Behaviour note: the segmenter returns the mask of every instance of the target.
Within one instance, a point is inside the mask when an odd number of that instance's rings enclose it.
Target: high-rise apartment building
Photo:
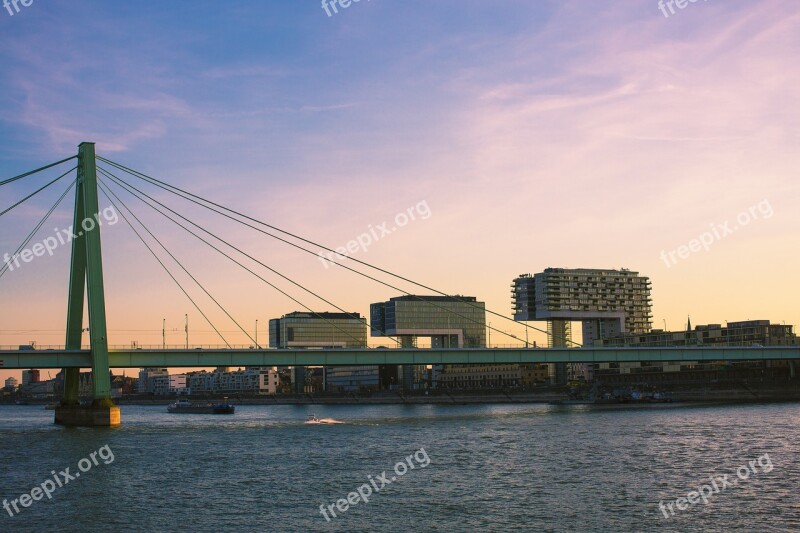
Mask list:
[[[596,340],[625,333],[648,333],[652,326],[650,279],[631,270],[549,268],[535,275],[525,274],[515,279],[512,286],[512,294],[514,318],[519,321],[580,321],[583,327],[583,345],[593,346]]]
[[[575,320],[582,323],[583,345],[589,347],[599,344],[603,338],[629,333],[646,333],[651,330],[652,316],[649,278],[627,269],[577,269],[550,268],[534,275],[524,274],[514,280],[512,286],[512,296],[514,319],[520,321],[547,321],[549,347],[571,347],[572,343],[570,323]],[[556,383],[562,383],[571,378],[592,379],[592,366],[579,364],[569,365],[561,363],[551,365],[551,378]]]

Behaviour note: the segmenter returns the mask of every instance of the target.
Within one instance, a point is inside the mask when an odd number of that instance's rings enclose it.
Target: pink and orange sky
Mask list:
[[[99,154],[334,248],[424,201],[431,212],[354,255],[445,291],[476,296],[494,310],[510,314],[510,283],[516,275],[552,267],[631,268],[653,279],[654,328],[680,329],[690,314],[695,325],[756,318],[798,324],[800,291],[794,277],[800,258],[797,236],[800,225],[800,7],[790,0],[696,2],[665,19],[656,1],[374,1],[357,3],[329,18],[318,2],[105,2],[35,3],[13,17],[1,12],[0,180],[72,154],[80,141],[96,141]],[[122,221],[103,230],[109,334],[112,345],[161,344],[161,320],[166,318],[169,344],[182,344],[184,313],[190,313],[191,343],[222,343]],[[0,278],[0,345],[64,344],[69,249],[64,247]],[[122,198],[249,331],[259,319],[259,342],[266,343],[266,322],[300,306],[213,253],[138,202]],[[347,310],[368,314],[369,304],[399,293],[325,266],[316,259],[148,188],[150,193]],[[0,254],[13,251],[68,184],[58,184],[0,219]],[[186,285],[233,345],[250,343],[189,281]],[[2,209],[59,174],[49,173],[0,188]],[[35,238],[40,241],[71,222],[71,200],[59,209]],[[333,310],[262,269],[259,273],[316,310]],[[718,234],[706,249],[677,255],[678,248],[716,228]],[[490,318],[493,326],[523,336],[521,327]],[[676,262],[667,266],[661,252],[675,251]],[[493,344],[513,343],[492,333]],[[0,379],[20,372],[0,371]]]

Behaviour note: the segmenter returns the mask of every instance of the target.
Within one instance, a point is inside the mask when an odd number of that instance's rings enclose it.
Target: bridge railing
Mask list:
[[[130,345],[109,345],[109,350],[159,350],[163,349],[170,350],[186,350],[186,344],[174,345],[151,344],[153,345],[138,344],[134,346]],[[65,345],[37,345],[33,348],[24,347],[20,350],[22,345],[0,345],[0,351],[31,351],[65,350]],[[224,350],[228,349],[239,350],[258,349],[255,345],[251,344],[226,346],[222,345],[205,344],[195,345],[190,344],[188,349],[219,350]],[[521,349],[527,347],[523,344],[492,344],[491,349]],[[394,345],[389,346],[382,344],[375,344],[365,347],[371,349],[397,349],[401,347]],[[317,348],[305,348],[301,347],[291,348],[286,349],[308,350],[319,349]],[[530,344],[528,348],[544,349],[543,347]],[[91,347],[87,344],[81,347],[82,350],[87,350]],[[271,349],[270,347],[262,344],[259,349]],[[418,349],[432,349],[429,347],[421,347]],[[458,349],[455,346],[451,349]],[[446,348],[435,348],[438,349],[448,349]]]

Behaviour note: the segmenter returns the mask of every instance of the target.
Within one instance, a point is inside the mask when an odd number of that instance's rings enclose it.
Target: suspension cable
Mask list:
[[[134,227],[125,215],[123,211],[121,211],[107,194],[101,184],[101,190],[113,207],[114,206],[119,212],[119,213],[152,255],[177,285],[198,311],[222,340],[229,349],[231,346],[224,337],[188,293],[148,244],[139,232]]]
[[[69,161],[78,157],[77,155],[73,155],[60,161],[41,167],[35,170],[24,173],[15,177],[0,181],[0,186],[2,186],[13,182],[26,177]]]
[[[52,185],[77,168],[77,166],[74,167],[58,177],[24,198],[1,212],[0,213],[0,217],[12,210],[16,207],[28,200],[40,192]]]
[[[311,250],[261,229],[193,199],[190,197],[196,198],[202,201],[302,241],[339,255],[336,251],[273,226],[178,188],[112,161],[99,156],[98,159],[162,189],[268,236],[317,257],[316,253]],[[577,342],[553,334],[545,330],[512,319],[457,296],[452,296],[445,293],[365,262],[348,256],[341,256],[402,280],[427,289],[444,296],[512,322],[526,328],[541,332],[555,338],[560,338],[569,343],[580,346]],[[354,273],[400,292],[410,297],[474,323],[481,322],[441,306],[437,305],[426,299],[362,272],[335,261],[328,257],[329,262]],[[483,322],[484,327],[503,335],[520,341],[517,336],[487,325]]]
[[[48,219],[51,215],[64,199],[77,181],[76,177],[56,202],[48,211],[38,224],[33,229],[22,243],[16,250],[12,256],[7,260],[3,258],[5,262],[2,268],[0,268],[0,278],[2,278],[5,273],[14,268],[11,265],[12,262],[16,261],[21,251],[25,248],[35,235]]]
[[[341,332],[353,339],[358,344],[362,343],[361,339],[358,339],[300,301],[287,293],[223,251],[145,200],[138,194],[129,189],[132,188],[152,201],[158,204],[199,229],[209,235],[269,270],[273,272],[352,318],[361,319],[355,315],[348,312],[310,290],[304,287],[281,273],[219,237],[144,193],[126,183],[99,166],[98,171],[151,208],[225,257],[238,265],[271,287]],[[397,340],[392,338],[393,341],[399,344]]]
[[[205,288],[184,266],[169,250],[147,227],[117,195],[101,180],[99,182],[103,184],[106,188],[106,192],[111,193],[114,197],[160,246],[181,268],[232,321],[246,336],[249,339],[259,348],[256,342],[250,335],[233,317]]]

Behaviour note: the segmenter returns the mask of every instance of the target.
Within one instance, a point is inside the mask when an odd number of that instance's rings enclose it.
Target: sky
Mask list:
[[[319,1],[131,1],[35,1],[12,15],[0,9],[0,181],[75,154],[81,141],[97,142],[97,154],[333,249],[374,230],[372,242],[351,255],[448,293],[476,296],[499,314],[511,316],[510,284],[516,276],[552,267],[627,268],[652,278],[654,328],[682,329],[690,315],[693,325],[752,319],[800,324],[797,282],[800,181],[800,8],[793,0],[711,0],[662,11],[657,1],[363,0],[328,15]],[[191,344],[223,342],[120,217],[101,228],[110,345],[161,345],[164,319],[168,344],[183,344],[185,314],[189,315]],[[401,293],[326,264],[323,260],[201,209],[126,174],[115,174],[341,308],[368,316],[369,305]],[[252,337],[258,319],[260,343],[266,343],[268,320],[303,307],[212,250],[113,184],[111,188]],[[64,345],[70,246],[60,247],[0,277],[0,345]],[[0,218],[0,253],[12,253],[68,186],[74,173]],[[231,345],[253,342],[153,243],[154,249]],[[4,209],[69,169],[70,164],[0,187],[0,205]],[[335,310],[267,269],[244,260],[258,274],[315,311]],[[71,224],[73,199],[69,194],[30,243],[43,242]],[[522,327],[492,316],[492,327],[523,337]],[[515,339],[492,332],[492,344],[515,344]],[[428,292],[396,280],[395,287],[424,295]],[[0,371],[0,380],[20,372]]]

